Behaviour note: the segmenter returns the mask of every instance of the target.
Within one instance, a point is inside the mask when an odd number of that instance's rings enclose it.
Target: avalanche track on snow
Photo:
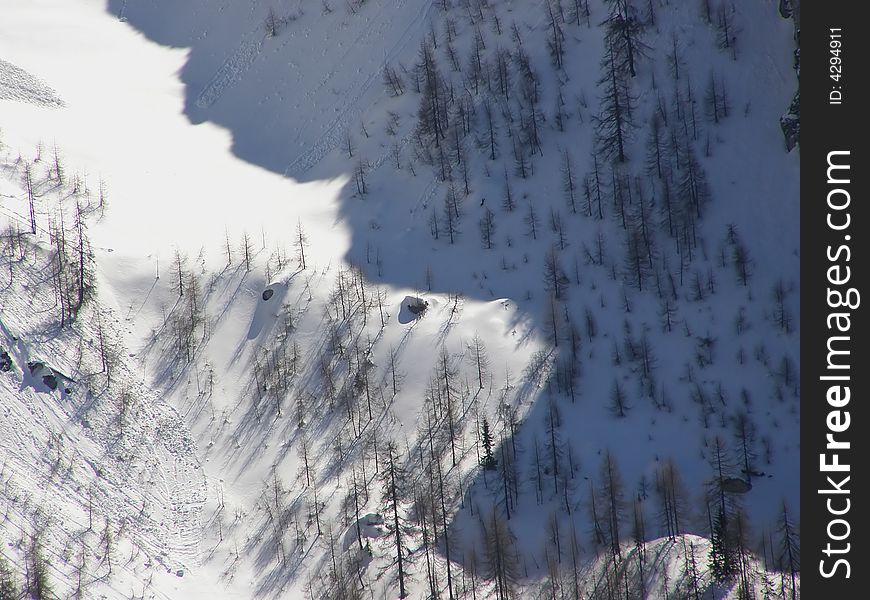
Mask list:
[[[7,61],[0,59],[0,100],[10,100],[48,107],[64,107],[64,102],[51,87],[27,71]]]

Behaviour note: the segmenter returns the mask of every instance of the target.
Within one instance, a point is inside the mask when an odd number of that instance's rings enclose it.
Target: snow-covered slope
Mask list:
[[[207,489],[193,438],[178,414],[145,382],[141,371],[127,354],[123,342],[130,334],[117,313],[101,303],[87,304],[72,326],[59,327],[58,316],[57,256],[48,244],[50,224],[39,215],[36,237],[30,233],[31,223],[18,215],[27,214],[26,191],[15,183],[23,178],[23,160],[2,164],[4,208],[4,258],[8,267],[0,297],[0,344],[9,368],[0,374],[3,409],[0,418],[4,520],[4,554],[25,572],[26,557],[36,540],[43,550],[51,578],[63,588],[72,583],[91,594],[103,591],[117,597],[141,591],[140,578],[147,579],[148,565],[160,563],[164,569],[182,572],[201,563],[201,513]],[[31,168],[33,189],[40,208],[52,208],[53,217],[77,204],[83,212],[99,210],[84,194],[41,175],[41,160]]]
[[[31,537],[42,513],[56,514],[41,541],[62,590],[77,588],[77,540],[84,540],[94,594],[172,597],[349,597],[399,593],[395,532],[404,546],[402,583],[410,597],[498,595],[587,595],[688,593],[686,545],[698,547],[694,578],[717,597],[791,586],[789,578],[759,572],[789,570],[780,523],[784,505],[798,521],[798,171],[796,152],[785,153],[778,120],[794,89],[792,27],[768,0],[748,4],[651,2],[487,2],[483,0],[235,3],[37,0],[0,7],[0,92],[3,168],[0,218],[26,231],[5,236],[11,284],[2,291],[3,348],[12,349],[13,369],[1,375],[3,445],[7,541]],[[610,10],[625,10],[644,31],[636,41],[636,77],[619,75],[632,101],[623,163],[610,163],[601,138],[608,78],[605,37]],[[80,207],[93,206],[85,227],[97,295],[64,327],[54,286],[59,227],[69,229],[68,251],[75,258]],[[687,534],[715,535],[722,510],[728,546],[756,552],[726,584],[711,586],[710,543]],[[72,395],[44,388],[25,366],[36,358],[73,378]],[[106,530],[124,546],[126,566],[111,571],[99,551]],[[651,543],[643,555],[615,550],[636,536],[638,514],[642,539],[675,538]],[[105,338],[114,345],[114,377],[105,376]],[[25,171],[37,185],[32,227]],[[8,560],[23,565],[29,543],[21,543]],[[86,524],[99,495],[99,526]],[[117,418],[130,395],[136,412]],[[681,559],[668,558],[668,546],[681,546]]]

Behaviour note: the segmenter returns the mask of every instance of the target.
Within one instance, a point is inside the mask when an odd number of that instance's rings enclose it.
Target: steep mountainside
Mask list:
[[[795,88],[793,25],[773,2],[399,0],[254,2],[38,0],[0,7],[0,94],[1,347],[9,354],[9,370],[0,372],[3,546],[0,580],[34,588],[41,572],[61,595],[179,598],[545,597],[758,598],[799,595],[799,323],[798,150],[786,150],[779,119]],[[23,32],[45,32],[37,43]]]

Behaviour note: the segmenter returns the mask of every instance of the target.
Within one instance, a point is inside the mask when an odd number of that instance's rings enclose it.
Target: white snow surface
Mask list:
[[[548,401],[557,398],[581,476],[596,479],[602,448],[615,452],[631,499],[642,474],[649,480],[662,459],[678,462],[695,506],[710,471],[704,454],[713,435],[731,436],[730,416],[748,390],[752,415],[773,456],[747,498],[747,510],[758,527],[770,528],[784,498],[799,519],[799,391],[777,379],[784,356],[799,367],[799,329],[786,335],[773,324],[772,285],[783,279],[796,329],[799,318],[798,159],[784,152],[778,120],[797,84],[791,66],[791,24],[778,18],[774,1],[740,6],[740,61],[714,48],[712,33],[691,9],[657,1],[661,21],[651,38],[662,95],[671,93],[663,56],[673,31],[683,40],[699,98],[711,69],[728,80],[733,113],[725,125],[704,124],[712,152],[703,159],[714,198],[700,226],[707,245],[694,270],[715,272],[719,290],[706,301],[692,302],[682,289],[673,333],[663,333],[656,296],[613,280],[610,269],[583,262],[599,231],[609,234],[616,269],[622,269],[616,224],[569,214],[562,199],[558,156],[570,148],[581,175],[587,171],[601,50],[602,3],[591,1],[593,26],[565,26],[570,55],[564,73],[570,127],[561,133],[548,121],[543,154],[531,179],[512,178],[518,209],[502,213],[503,169],[514,170],[509,145],[491,162],[483,149],[470,151],[476,170],[458,243],[432,239],[428,219],[447,191],[430,166],[409,167],[418,97],[409,90],[397,99],[384,94],[383,65],[411,67],[431,27],[444,35],[439,3],[428,0],[368,0],[351,12],[350,3],[81,0],[8,0],[0,8],[0,222],[30,228],[21,164],[31,161],[43,187],[35,207],[38,228],[30,261],[0,293],[0,343],[16,360],[11,374],[0,373],[0,501],[8,517],[0,526],[4,553],[17,565],[24,559],[21,539],[42,525],[58,588],[74,590],[78,542],[85,539],[93,597],[218,598],[306,598],[330,562],[325,536],[315,535],[300,451],[310,443],[319,497],[340,549],[355,553],[356,529],[340,519],[352,463],[368,453],[368,439],[395,439],[401,450],[417,448],[423,398],[442,346],[458,371],[465,422],[454,478],[457,538],[473,546],[479,505],[486,510],[500,502],[477,463],[476,412],[495,425],[499,405],[510,403],[525,420],[518,438],[528,454],[544,436]],[[108,186],[108,210],[89,224],[99,295],[74,329],[57,328],[54,296],[46,276],[55,206],[69,201],[49,184],[55,148],[67,169],[87,180],[92,203],[99,178]],[[575,405],[545,381],[565,340],[552,349],[541,265],[552,242],[549,207],[560,209],[570,233],[562,261],[570,280],[566,309],[581,329],[586,310],[596,313],[598,335],[583,334],[583,360]],[[359,437],[328,407],[319,360],[330,346],[333,321],[362,349],[379,395]],[[98,371],[96,317],[122,352],[115,376],[137,400],[126,432],[116,431],[120,386],[88,398],[28,386],[23,364],[37,358],[70,375]],[[512,46],[509,23],[516,22],[542,78],[549,111],[555,86],[544,41],[548,24],[544,2],[504,2],[493,9],[503,19],[501,35],[484,23],[491,48]],[[172,340],[172,317],[182,306],[171,269],[178,254],[200,283],[206,323],[192,360],[182,360]],[[653,336],[658,384],[667,390],[673,410],[657,411],[636,384],[636,364],[613,365],[627,328]],[[532,564],[547,541],[546,518],[561,502],[550,496],[538,506],[524,467],[525,495],[510,524]],[[366,294],[382,294],[382,308],[342,320],[330,298],[353,264],[366,275]],[[261,393],[260,371],[276,348],[291,353],[296,343],[302,362],[285,397]],[[740,287],[716,258],[731,222],[749,247],[753,262],[752,288]],[[365,525],[375,555],[363,574],[385,598],[398,595],[389,577],[378,576],[391,557],[380,525]],[[720,381],[728,404],[702,429],[690,390],[700,385],[711,395]],[[497,213],[496,250],[482,251],[476,225],[486,207]],[[476,334],[486,345],[490,366],[480,391],[469,348]],[[616,380],[629,392],[631,411],[619,420],[606,406]],[[464,66],[474,27],[456,7],[457,44]],[[715,366],[695,367],[696,337],[715,338]],[[522,217],[530,200],[540,207],[541,240],[529,238]],[[99,549],[106,526],[118,539],[111,578]],[[651,112],[651,67],[640,74],[639,115]],[[368,162],[368,194],[357,194],[352,170],[362,155]],[[403,302],[418,297],[430,303],[420,318],[402,319]],[[305,228],[307,269],[300,269],[293,250],[300,222]],[[424,566],[417,564],[411,598],[427,594]],[[275,534],[272,496],[280,498],[284,531]],[[574,518],[585,537],[586,500],[577,499]],[[270,38],[263,23],[271,7],[282,23]],[[239,243],[249,236],[253,266],[246,270]],[[373,493],[360,513],[381,512],[380,495]],[[750,325],[741,337],[732,332],[741,309]],[[383,133],[391,112],[400,116],[395,137]],[[399,392],[392,394],[391,360],[398,364]],[[665,552],[663,572],[685,567]],[[589,582],[601,567],[587,551]],[[395,169],[391,145],[401,148],[403,168]],[[642,162],[644,134],[630,148]],[[356,147],[351,158],[343,148],[349,131]],[[688,538],[707,558],[706,539]],[[93,531],[88,530],[89,503],[96,507]],[[669,578],[649,584],[663,591]],[[716,598],[737,597],[723,587]]]

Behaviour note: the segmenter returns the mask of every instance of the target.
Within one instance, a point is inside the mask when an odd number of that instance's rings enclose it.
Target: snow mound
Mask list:
[[[260,299],[256,307],[247,336],[250,341],[261,336],[264,331],[270,331],[274,323],[283,304],[283,300],[287,293],[288,287],[287,283],[275,282],[266,287],[260,295]]]

